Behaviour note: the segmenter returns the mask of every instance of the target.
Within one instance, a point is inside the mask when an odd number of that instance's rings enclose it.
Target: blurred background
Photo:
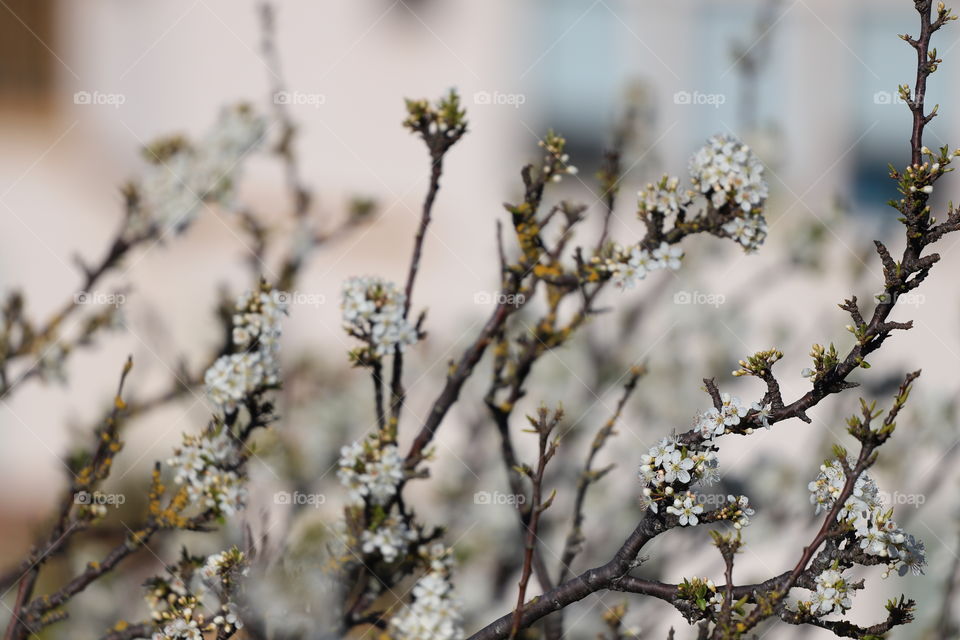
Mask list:
[[[560,494],[543,544],[560,554],[577,470],[593,432],[612,412],[626,368],[642,363],[648,370],[603,461],[618,464],[591,496],[581,568],[607,560],[638,517],[636,469],[641,453],[672,429],[685,430],[708,401],[699,380],[714,374],[723,388],[752,401],[763,393],[757,384],[729,377],[739,358],[775,345],[787,355],[779,367],[785,398],[803,394],[810,343],[851,344],[838,303],[853,292],[867,301],[883,282],[871,239],[900,236],[887,200],[897,195],[886,166],[908,161],[910,112],[897,96],[897,83],[913,82],[914,53],[895,36],[915,31],[915,11],[907,0],[806,0],[637,3],[614,0],[442,1],[438,0],[286,1],[276,3],[276,41],[282,68],[264,61],[258,3],[246,0],[118,1],[1,0],[0,13],[0,291],[23,290],[29,314],[43,319],[76,294],[81,278],[73,257],[98,260],[121,221],[122,185],[145,170],[139,149],[160,135],[205,132],[223,105],[245,100],[269,115],[281,69],[303,179],[314,192],[309,215],[333,229],[358,197],[376,202],[373,219],[321,247],[304,272],[286,330],[284,414],[253,473],[254,503],[243,517],[280,539],[302,540],[309,557],[310,532],[335,521],[341,501],[331,468],[340,446],[361,436],[374,423],[365,374],[348,368],[337,302],[340,284],[349,275],[372,274],[403,281],[430,169],[422,143],[402,128],[403,97],[436,97],[455,86],[464,98],[471,132],[449,155],[413,305],[428,310],[429,337],[410,358],[410,408],[400,441],[411,438],[445,375],[446,366],[477,333],[498,282],[494,223],[521,193],[519,167],[540,157],[536,145],[550,127],[566,136],[578,176],[561,185],[562,196],[599,209],[595,171],[626,109],[638,114],[612,234],[626,245],[642,235],[632,194],[664,172],[685,177],[688,157],[713,133],[726,132],[748,141],[768,167],[770,236],[757,256],[714,238],[692,238],[680,273],[658,273],[632,292],[608,291],[604,302],[615,311],[596,319],[572,345],[549,355],[531,382],[525,409],[563,400],[569,415],[562,460],[549,480]],[[135,355],[134,394],[165,388],[185,364],[201,368],[220,333],[214,311],[222,291],[249,287],[249,242],[228,210],[211,209],[183,235],[140,249],[102,286],[126,291],[117,328],[68,359],[63,383],[29,380],[0,401],[0,560],[12,567],[52,512],[63,486],[63,460],[108,404],[125,354]],[[914,497],[896,505],[898,522],[926,543],[931,566],[926,577],[880,579],[878,570],[850,616],[860,623],[880,620],[883,600],[903,592],[919,600],[918,624],[893,637],[915,638],[953,628],[949,592],[958,562],[955,398],[960,351],[957,239],[945,239],[942,265],[896,315],[916,327],[891,339],[859,379],[863,395],[887,400],[904,371],[923,367],[914,400],[876,474],[882,489]],[[511,506],[473,500],[476,491],[507,491],[495,434],[481,399],[488,370],[482,367],[443,427],[433,481],[413,491],[424,519],[447,524],[462,566],[458,581],[470,631],[510,608],[520,556],[498,556],[518,536]],[[806,487],[857,405],[854,391],[821,404],[811,425],[787,423],[753,438],[722,444],[724,487],[749,495],[759,510],[737,569],[739,581],[762,579],[790,567],[815,526]],[[201,393],[188,395],[130,423],[114,482],[141,484],[154,460],[164,460],[182,432],[201,428],[209,412]],[[702,531],[683,531],[654,541],[641,574],[672,581],[695,575],[722,580],[722,562]],[[926,103],[942,105],[925,141],[930,148],[960,140],[959,31],[947,28],[934,40],[944,64],[932,80]],[[266,151],[247,161],[238,197],[267,223],[280,222],[291,209],[281,164]],[[110,585],[89,590],[72,623],[98,629],[143,608],[135,591],[111,596]],[[669,606],[630,598],[628,620],[656,639],[677,624],[680,638],[694,634]],[[592,637],[602,629],[601,612],[624,599],[619,593],[584,600],[568,616],[569,637]],[[312,514],[278,513],[271,492],[303,481],[331,498]],[[769,637],[829,636],[780,626]],[[942,209],[954,194],[949,186],[934,196]],[[49,637],[77,637],[62,627]]]

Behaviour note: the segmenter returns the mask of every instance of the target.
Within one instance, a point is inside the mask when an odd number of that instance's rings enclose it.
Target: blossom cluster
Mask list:
[[[886,574],[895,569],[902,576],[911,571],[915,574],[921,574],[926,563],[924,544],[903,531],[892,518],[892,509],[884,509],[876,483],[864,472],[856,480],[852,494],[846,501],[838,516],[838,520],[852,525],[855,538],[864,553],[882,558],[888,567]],[[818,477],[808,485],[811,503],[815,505],[817,513],[830,510],[842,492],[846,481],[846,475],[839,460],[830,460],[821,465]]]
[[[816,588],[810,606],[811,614],[826,615],[836,610],[843,613],[852,607],[851,596],[852,589],[840,572],[835,569],[827,569],[818,575],[815,580]]]
[[[709,198],[714,207],[718,208],[728,204],[735,204],[745,212],[749,212],[760,207],[768,195],[768,187],[763,177],[763,166],[759,159],[748,146],[735,138],[724,134],[719,134],[710,138],[707,144],[695,153],[689,163],[689,171],[692,182],[699,192]]]
[[[676,438],[664,438],[642,456],[639,476],[646,486],[643,491],[643,505],[654,512],[658,512],[658,503],[674,496],[675,490],[674,484],[687,485],[697,481],[707,484],[713,483],[716,479],[717,459],[715,450],[711,447],[699,449],[682,446]],[[693,505],[686,505],[683,498],[675,496],[672,510],[681,509],[688,517],[702,511],[693,511]],[[693,524],[697,523],[695,516]]]
[[[768,195],[768,187],[763,177],[763,167],[759,159],[748,146],[732,137],[720,134],[712,137],[690,160],[689,167],[692,182],[697,190],[710,200],[713,206],[717,208],[730,205],[740,209],[745,213],[725,223],[722,228],[725,233],[740,244],[749,252],[755,251],[763,242],[767,234],[767,225],[762,213],[762,205]]]
[[[237,605],[230,601],[231,590],[230,579],[235,574],[246,575],[247,569],[245,555],[235,547],[210,556],[206,559],[187,557],[181,565],[171,570],[172,575],[168,577],[154,577],[148,583],[147,602],[151,611],[151,616],[159,625],[151,640],[202,640],[209,633],[230,637],[243,626]],[[221,603],[216,613],[212,616],[205,614],[202,600],[208,592],[203,583],[197,579],[198,575],[209,585],[218,587],[217,593]],[[198,574],[191,569],[203,562]],[[187,575],[186,581],[181,575]],[[186,567],[192,568],[185,572]]]
[[[768,195],[768,187],[763,177],[763,167],[756,155],[744,144],[729,136],[716,135],[691,157],[689,164],[690,177],[695,190],[681,190],[679,177],[664,175],[657,183],[650,183],[638,192],[638,214],[649,225],[659,230],[666,215],[680,215],[699,193],[707,198],[715,208],[729,206],[734,215],[720,226],[721,233],[737,242],[748,252],[756,250],[763,242],[767,234],[767,225],[762,213],[762,206]],[[642,243],[627,247],[615,246],[608,258],[595,258],[617,286],[630,289],[649,272],[663,268],[678,270],[683,253],[679,247],[671,247],[667,242],[661,242],[656,248],[651,249]]]
[[[722,230],[732,239],[739,243],[747,253],[755,252],[763,243],[767,235],[768,230],[765,218],[761,215],[749,215],[745,217],[736,217],[722,225]]]
[[[681,260],[684,254],[682,248],[663,242],[656,248],[649,252],[640,243],[628,248],[618,246],[614,247],[612,257],[607,259],[603,264],[603,268],[610,274],[612,283],[623,289],[633,288],[639,280],[643,280],[648,273],[661,269],[679,270],[681,264]]]
[[[245,293],[238,297],[232,321],[232,340],[235,353],[223,355],[206,371],[204,378],[208,397],[219,410],[229,413],[235,411],[244,398],[257,391],[276,385],[279,380],[279,339],[281,335],[281,320],[286,312],[286,294],[263,287],[258,291]]]
[[[543,170],[552,182],[561,182],[563,175],[576,175],[578,171],[577,167],[569,164],[569,155],[564,152],[566,141],[563,137],[557,135],[549,131],[545,140],[540,140],[537,145],[546,150],[547,154],[544,158]]]
[[[641,214],[657,212],[666,215],[679,213],[682,208],[690,204],[695,193],[689,190],[681,192],[679,188],[679,177],[664,175],[658,183],[648,183],[646,187],[638,192],[638,209]]]
[[[185,581],[178,575],[174,574],[170,576],[150,578],[146,584],[148,588],[145,594],[145,600],[150,611],[152,619],[159,622],[169,618],[169,612],[175,608],[179,602],[183,604],[190,592]]]
[[[201,576],[210,584],[226,583],[236,571],[241,575],[247,575],[249,569],[246,565],[246,557],[244,553],[235,547],[209,556],[200,571]]]
[[[687,492],[686,495],[675,498],[673,505],[667,507],[665,512],[677,515],[681,526],[695,526],[698,522],[698,515],[703,512],[703,506],[698,503],[695,495],[691,492]]]
[[[433,545],[429,551],[421,550],[421,555],[427,554],[431,569],[415,583],[412,591],[413,601],[409,607],[391,619],[390,626],[396,640],[461,640],[464,636],[462,624],[461,604],[455,595],[454,588],[449,579],[449,551],[439,545]]]
[[[419,536],[415,530],[410,528],[402,518],[391,517],[379,523],[373,530],[364,530],[361,539],[362,551],[366,554],[379,553],[385,562],[391,563],[406,550],[410,543],[417,540]]]
[[[721,517],[726,520],[731,521],[737,530],[750,525],[750,518],[755,514],[755,510],[749,506],[749,497],[742,495],[728,495],[726,498],[728,504],[721,509]]]
[[[149,580],[146,599],[151,612],[151,617],[157,626],[150,640],[203,640],[205,632],[213,629],[207,619],[199,597],[203,589],[191,590],[185,580],[176,573],[169,577],[155,577]]]
[[[728,427],[738,425],[743,417],[748,413],[749,409],[746,405],[742,404],[738,397],[724,393],[721,397],[721,408],[712,407],[698,416],[696,427],[704,437],[709,439],[724,434]]]
[[[191,606],[185,606],[176,610],[176,616],[166,623],[152,635],[152,640],[204,640],[204,631],[208,626],[202,613],[197,611]]]
[[[728,428],[739,425],[741,421],[750,411],[754,412],[755,422],[768,429],[770,428],[769,420],[773,405],[769,403],[764,404],[754,403],[748,406],[742,403],[738,397],[723,393],[721,397],[721,408],[712,407],[699,415],[696,422],[696,428],[704,438],[710,439],[728,432]],[[752,427],[748,427],[747,432],[752,434]]]
[[[368,497],[373,504],[386,505],[397,492],[399,483],[404,479],[404,460],[395,444],[376,446],[377,440],[372,439],[365,441],[358,441],[342,448],[338,466],[338,477],[342,485],[347,488],[349,505],[361,506]]]
[[[393,283],[377,277],[353,277],[344,282],[342,293],[342,317],[346,331],[351,335],[367,342],[372,351],[368,355],[378,358],[393,353],[396,348],[403,352],[405,347],[415,344],[419,338],[417,330],[404,316],[405,294]]]
[[[258,145],[265,133],[265,121],[246,104],[223,109],[214,127],[194,146],[179,137],[159,142],[146,150],[146,155],[151,164],[139,186],[139,202],[135,212],[128,220],[125,233],[129,240],[140,238],[156,230],[180,232],[196,218],[203,202],[208,201],[229,205],[233,194],[233,187],[245,156]]]
[[[342,485],[347,489],[348,505],[352,507],[362,507],[366,502],[381,507],[388,505],[397,493],[404,478],[404,459],[395,443],[382,443],[378,435],[353,443],[341,449],[337,475]],[[377,521],[373,527],[362,532],[359,542],[365,555],[378,552],[386,562],[393,562],[418,536],[417,532],[409,526],[403,518],[390,517]]]
[[[718,591],[715,583],[709,578],[693,577],[684,579],[678,586],[678,597],[695,603],[702,609],[711,604],[718,612],[723,602],[723,594]]]
[[[233,469],[237,454],[237,446],[225,428],[218,431],[208,431],[199,435],[183,434],[183,444],[174,450],[174,456],[168,459],[167,463],[175,469],[175,483],[185,485],[192,502],[215,510],[222,515],[230,515],[244,507],[247,494],[243,477]]]

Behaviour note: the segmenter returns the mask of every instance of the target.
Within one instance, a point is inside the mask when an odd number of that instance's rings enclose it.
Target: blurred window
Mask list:
[[[52,47],[54,35],[53,22],[53,4],[51,0],[1,0],[0,5],[0,100],[6,105],[34,106],[45,103],[51,91],[54,80],[52,63],[54,59],[48,47]]]

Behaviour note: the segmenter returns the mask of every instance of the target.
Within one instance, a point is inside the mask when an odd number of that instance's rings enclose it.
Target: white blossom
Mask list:
[[[368,277],[353,277],[344,282],[342,293],[342,317],[345,328],[350,334],[369,343],[375,356],[381,357],[393,353],[398,347],[401,352],[408,346],[415,344],[419,338],[416,328],[403,315],[407,296],[393,283],[380,278]]]
[[[727,500],[730,506],[726,508],[733,510],[729,518],[733,523],[733,526],[738,529],[749,526],[751,517],[755,514],[755,510],[749,506],[749,497],[741,495],[741,496],[728,495]]]
[[[368,495],[373,503],[384,505],[395,495],[399,484],[404,478],[404,459],[397,446],[392,444],[377,448],[365,448],[362,443],[356,442],[342,448],[338,471],[338,479],[348,490],[348,502],[352,505],[362,505]]]
[[[464,637],[462,622],[461,605],[455,594],[452,585],[444,572],[432,570],[418,580],[413,589],[413,603],[391,619],[390,626],[395,634],[391,635],[399,640],[459,640]]]
[[[877,485],[867,473],[861,473],[838,515],[838,520],[851,524],[859,548],[866,554],[882,558],[888,567],[887,572],[896,569],[902,576],[908,572],[921,573],[926,563],[923,544],[901,530],[892,519],[892,510],[887,510],[882,503]],[[816,507],[817,513],[829,510],[840,496],[846,483],[846,475],[839,461],[831,460],[821,465],[818,477],[808,485],[811,495],[811,501]]]
[[[900,552],[900,563],[898,571],[900,576],[904,576],[909,572],[915,575],[920,575],[924,573],[924,567],[926,566],[925,549],[924,543],[913,536],[908,534]]]
[[[178,140],[173,149],[162,155],[148,149],[151,163],[139,185],[139,203],[133,215],[128,219],[125,234],[132,240],[155,230],[180,232],[196,218],[204,201],[229,204],[244,158],[262,139],[265,129],[265,121],[244,104],[224,109],[213,128],[194,146]]]
[[[747,413],[749,409],[746,405],[742,404],[738,397],[724,393],[721,397],[721,412],[723,416],[725,425],[734,426],[740,423],[740,421]]]
[[[690,192],[679,192],[679,178],[665,175],[657,184],[650,183],[643,189],[638,192],[638,204],[640,212],[648,212],[657,211],[664,214],[677,214],[681,208],[689,204],[691,197]]]
[[[705,438],[709,439],[722,434],[726,432],[727,423],[724,414],[719,410],[712,406],[698,416],[696,427]]]
[[[728,427],[738,425],[743,417],[748,413],[749,408],[741,402],[739,398],[725,393],[721,397],[721,405],[720,409],[712,407],[700,414],[697,420],[696,427],[705,438],[709,439],[727,432]]]
[[[212,623],[227,633],[229,633],[233,630],[240,629],[244,626],[242,620],[239,615],[236,604],[227,602],[222,608],[222,612],[213,618]]]
[[[848,584],[839,571],[832,569],[828,569],[819,574],[815,579],[816,587],[810,609],[814,614],[825,615],[837,610],[842,613],[852,607],[851,590]]]
[[[697,515],[703,512],[703,506],[698,504],[692,494],[687,494],[687,497],[677,497],[674,501],[673,505],[667,507],[666,512],[679,516],[679,522],[681,526],[693,526],[699,523]]]
[[[234,412],[240,403],[252,392],[262,387],[274,378],[268,374],[260,353],[256,352],[245,352],[220,356],[205,373],[204,380],[208,397],[215,406],[227,412]]]
[[[224,429],[218,433],[206,432],[198,436],[184,433],[182,446],[174,450],[174,456],[166,461],[175,471],[175,482],[186,486],[188,495],[193,503],[214,509],[224,515],[229,516],[244,507],[247,494],[243,477],[230,468],[237,455],[236,446]]]
[[[652,253],[653,259],[660,268],[668,268],[672,270],[678,270],[681,265],[681,260],[684,254],[683,249],[678,246],[671,246],[666,242],[662,242]]]
[[[280,375],[279,354],[279,340],[282,331],[281,320],[286,312],[286,293],[262,290],[257,292],[248,292],[238,297],[232,321],[232,343],[237,352],[221,356],[205,373],[204,379],[208,397],[217,408],[225,412],[234,412],[246,397],[259,390],[278,384]]]
[[[739,243],[747,253],[752,253],[760,247],[766,238],[768,232],[766,220],[760,215],[749,215],[734,218],[721,226],[722,230],[732,239]]]
[[[691,479],[690,469],[694,467],[694,461],[688,457],[684,457],[680,451],[673,450],[666,460],[662,464],[664,471],[664,481],[670,483],[677,481],[684,483],[689,483]]]
[[[753,403],[750,408],[756,412],[756,420],[764,427],[769,430],[770,426],[769,419],[772,412],[772,406],[770,402],[762,405],[758,403]]]
[[[687,485],[697,482],[709,485],[717,479],[717,463],[716,452],[711,448],[694,448],[682,446],[676,438],[663,438],[646,453],[641,456],[641,463],[638,476],[646,484],[641,501],[644,507],[654,512],[658,512],[658,501],[664,497],[672,494],[673,490],[672,484],[677,483]]]
[[[620,247],[615,247],[613,256],[603,263],[603,268],[610,274],[613,284],[622,289],[629,289],[635,287],[638,281],[645,279],[648,273],[661,269],[669,268],[675,270],[680,268],[682,258],[684,254],[682,248],[663,242],[651,252],[646,249],[640,244],[633,245],[627,249]]]
[[[390,518],[379,524],[375,530],[365,530],[362,535],[361,542],[363,553],[368,554],[378,552],[386,562],[393,562],[401,552],[405,551],[410,542],[416,540],[417,536],[416,532],[410,529],[402,520],[395,518]]]
[[[718,208],[728,203],[734,203],[744,211],[748,212],[760,206],[768,195],[768,187],[763,177],[763,166],[757,157],[747,145],[727,135],[719,134],[710,138],[705,146],[698,150],[690,160],[689,167],[692,182],[699,191],[710,198],[713,205]]]
[[[192,617],[188,619],[178,617],[163,626],[161,630],[154,633],[151,640],[203,640],[203,634],[199,625],[203,618],[199,620]]]
[[[200,570],[200,574],[208,583],[217,583],[222,577],[235,568],[239,566],[243,567],[240,571],[240,575],[247,575],[248,569],[245,565],[245,554],[235,547],[230,549],[208,556],[203,566]]]

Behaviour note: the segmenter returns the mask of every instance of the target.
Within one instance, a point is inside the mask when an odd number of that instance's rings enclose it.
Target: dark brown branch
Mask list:
[[[541,408],[537,419],[529,418],[538,435],[538,460],[536,472],[524,466],[525,474],[530,480],[532,485],[532,496],[529,520],[527,524],[521,575],[518,587],[518,594],[514,617],[510,634],[510,640],[515,639],[519,633],[527,586],[532,572],[532,565],[538,538],[537,534],[541,514],[552,504],[553,495],[544,502],[542,494],[543,479],[547,465],[556,453],[557,445],[556,441],[551,441],[551,435],[556,426],[562,418],[562,411],[558,409],[550,419],[546,408]]]

